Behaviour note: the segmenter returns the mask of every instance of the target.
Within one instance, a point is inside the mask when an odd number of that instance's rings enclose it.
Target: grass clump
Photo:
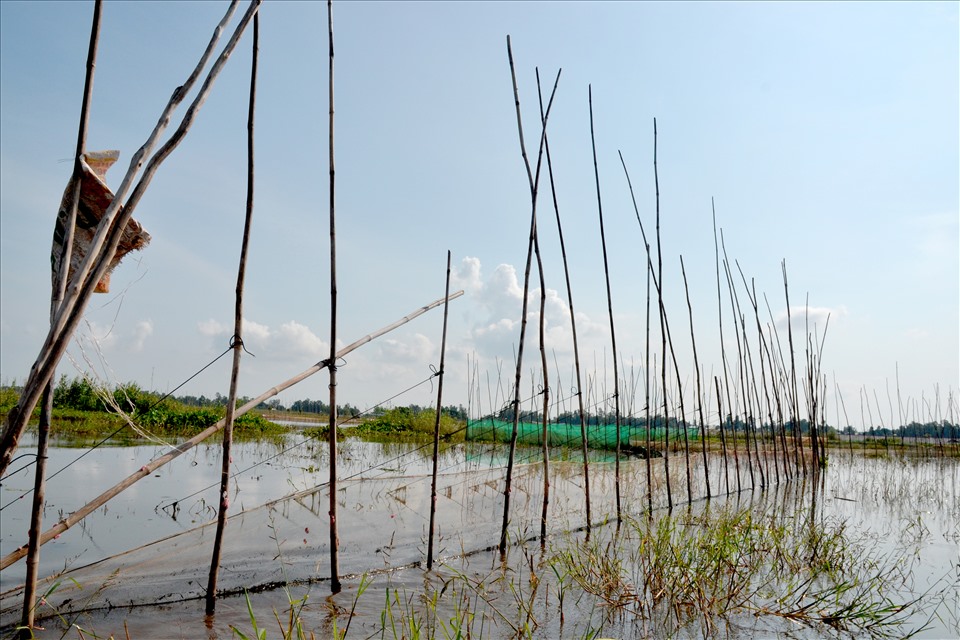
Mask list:
[[[895,603],[893,597],[903,585],[904,575],[895,560],[874,557],[865,542],[853,539],[842,522],[811,519],[807,516],[779,516],[773,508],[758,511],[755,506],[670,515],[657,519],[627,519],[622,532],[593,538],[557,552],[553,560],[555,572],[620,616],[641,618],[670,633],[688,632],[691,625],[700,625],[702,634],[713,635],[717,621],[742,616],[788,619],[814,628],[863,633],[883,638],[904,621],[901,615],[912,603]]]

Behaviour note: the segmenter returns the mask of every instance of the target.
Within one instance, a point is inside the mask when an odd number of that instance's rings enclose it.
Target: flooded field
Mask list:
[[[687,503],[683,459],[671,459],[670,471],[675,509],[667,511],[663,461],[653,460],[653,484],[647,497],[646,460],[632,458],[621,463],[624,522],[615,523],[613,464],[603,455],[591,461],[592,527],[586,532],[582,464],[575,452],[559,453],[551,463],[550,538],[542,545],[538,537],[543,486],[540,449],[520,449],[514,477],[509,550],[504,560],[496,550],[502,515],[506,449],[492,445],[453,445],[442,452],[438,485],[439,564],[429,573],[424,567],[430,496],[430,446],[344,441],[341,450],[339,486],[342,592],[330,597],[326,446],[294,434],[276,442],[235,444],[231,507],[219,584],[224,593],[215,616],[205,617],[203,601],[213,537],[220,447],[202,445],[133,487],[43,548],[41,557],[42,631],[37,637],[129,637],[231,638],[235,629],[255,638],[254,624],[268,629],[267,637],[417,637],[549,638],[650,637],[899,637],[944,638],[960,634],[960,461],[953,457],[869,456],[835,449],[818,481],[801,479]],[[162,445],[95,449],[49,480],[44,529],[168,449]],[[32,485],[32,473],[20,472],[2,486],[2,555],[25,543],[30,499],[18,499]],[[23,560],[0,572],[0,627],[8,638],[20,618]],[[47,464],[51,474],[77,459],[84,450],[57,443]],[[725,489],[727,474],[718,457],[708,459],[713,490]],[[691,460],[694,478],[703,478],[702,461]],[[698,480],[693,496],[705,495]],[[744,469],[742,487],[751,486]]]

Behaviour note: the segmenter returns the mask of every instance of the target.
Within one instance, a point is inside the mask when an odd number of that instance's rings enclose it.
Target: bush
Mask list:
[[[62,375],[54,390],[53,399],[53,408],[66,409],[73,409],[81,411],[105,411],[106,407],[98,389],[85,378],[78,378],[68,381],[66,375]]]
[[[382,415],[366,421],[356,429],[356,433],[389,435],[396,434],[407,434],[427,438],[433,436],[436,420],[436,412],[432,409],[415,411],[409,407],[397,407],[386,412]],[[463,439],[463,423],[444,413],[441,417],[440,424],[440,432],[444,439]]]

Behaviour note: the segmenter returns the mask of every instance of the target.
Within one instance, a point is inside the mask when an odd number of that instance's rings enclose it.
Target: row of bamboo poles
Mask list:
[[[646,253],[647,302],[644,390],[648,512],[653,513],[652,452],[662,453],[668,508],[672,508],[670,420],[675,419],[684,438],[679,445],[684,455],[688,504],[693,501],[688,414],[699,427],[706,499],[715,494],[711,487],[707,435],[709,396],[715,389],[725,492],[731,493],[730,458],[735,469],[735,491],[742,491],[741,454],[752,486],[761,488],[808,473],[819,473],[826,461],[821,425],[825,425],[824,401],[827,382],[821,371],[824,334],[818,341],[807,324],[804,371],[799,373],[796,359],[786,266],[781,264],[787,315],[787,353],[783,350],[771,311],[769,324],[761,320],[757,293],[736,264],[753,315],[741,308],[737,285],[714,217],[718,318],[723,380],[713,375],[712,385],[702,380],[685,266],[680,255],[694,366],[696,413],[688,413],[684,400],[691,394],[685,388],[663,295],[664,278],[657,155],[657,127],[654,119],[653,165],[655,190],[656,265],[625,162],[620,156]],[[526,149],[513,53],[508,35],[507,50],[513,88],[521,155],[529,184],[531,217],[524,279],[519,341],[515,357],[516,372],[508,407],[513,419],[505,481],[500,553],[506,555],[512,481],[521,416],[521,384],[532,261],[536,255],[541,297],[539,320],[541,370],[534,374],[539,385],[538,400],[542,400],[542,438],[544,477],[541,540],[546,540],[550,485],[549,462],[550,438],[550,387],[544,341],[544,311],[545,279],[538,233],[539,181],[544,158],[547,166],[563,264],[573,343],[575,391],[581,428],[586,525],[588,532],[592,521],[588,455],[589,441],[572,291],[549,149],[547,123],[560,75],[559,71],[545,110],[538,69],[536,76],[540,108],[539,148],[533,169]],[[592,88],[588,87],[591,144],[609,320],[613,378],[612,396],[615,426],[614,475],[617,520],[622,518],[621,483],[622,433],[621,382],[594,126]],[[660,338],[659,363],[659,395],[655,390],[657,355],[651,351],[651,283],[655,292]],[[726,354],[724,326],[724,282],[735,336],[736,356]],[[651,442],[651,418],[662,420],[667,425],[661,442]],[[728,432],[724,422],[734,425],[733,419],[742,423],[743,438]],[[801,401],[807,417],[808,435],[801,433]],[[473,393],[479,398],[479,385],[471,384]],[[679,418],[670,415],[676,403]],[[770,434],[760,434],[764,423]],[[804,449],[805,439],[809,444],[809,455]]]

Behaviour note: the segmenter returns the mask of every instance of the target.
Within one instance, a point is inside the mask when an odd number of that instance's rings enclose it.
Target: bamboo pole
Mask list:
[[[548,137],[544,133],[544,146],[551,189],[552,198],[557,224],[561,253],[563,263],[571,327],[574,356],[574,363],[579,417],[581,432],[581,445],[582,445],[586,527],[589,536],[592,520],[588,450],[589,446],[582,387],[580,359],[573,300],[568,263],[553,173]],[[538,91],[542,124],[545,128],[545,116],[543,108],[543,103],[538,81]]]
[[[604,267],[612,350],[614,381],[614,397],[616,436],[615,469],[616,512],[618,522],[622,520],[621,475],[620,461],[621,453],[621,426],[618,361],[614,318],[612,307],[612,299],[602,206],[595,138],[592,99],[592,86],[588,86],[588,97],[590,117],[590,127],[593,162],[601,240]]]
[[[653,272],[652,257],[650,247],[640,215],[630,175],[621,152],[618,151],[629,189],[634,210],[641,232],[647,258],[646,278],[646,328],[644,376],[645,380],[645,445],[648,515],[652,515],[653,510],[652,491],[651,435],[650,396],[650,321],[651,279],[655,282],[656,286],[659,292],[659,284],[655,279]]]
[[[70,207],[64,225],[64,236],[57,268],[52,274],[50,321],[52,327],[57,312],[63,301],[68,275],[81,188],[82,158],[85,148],[101,21],[102,0],[95,0],[87,60],[85,79],[73,172],[74,185]],[[42,519],[45,502],[45,487],[49,429],[51,422],[55,372],[55,368],[46,384],[42,398],[36,459],[34,493],[32,501],[23,603],[20,637],[31,638],[35,619],[35,598],[39,566],[40,544],[39,539],[42,529]]]
[[[327,367],[329,371],[329,433],[328,437],[330,462],[329,473],[329,523],[331,566],[331,591],[335,594],[341,592],[341,585],[339,577],[339,541],[337,517],[337,408],[336,401],[337,369],[336,365],[337,311],[335,206],[334,123],[334,50],[332,18],[332,0],[327,1],[329,54],[328,61],[329,125],[329,226],[330,248],[330,296],[331,300],[330,331],[330,356]]]
[[[427,570],[433,569],[435,520],[437,501],[437,483],[439,448],[441,414],[442,410],[442,397],[445,366],[445,355],[448,312],[448,302],[444,303],[444,311],[439,370],[437,374],[439,378],[438,385],[437,407],[435,422],[432,467],[431,500],[427,562]],[[449,301],[449,294],[451,270],[451,253],[448,249],[447,258],[445,300]]]
[[[168,453],[145,465],[122,481],[104,492],[92,501],[75,511],[42,534],[39,540],[40,546],[67,530],[114,497],[140,480],[150,475],[157,469],[190,450],[199,443],[218,432],[224,427],[226,419],[222,419],[185,442],[175,447]],[[441,305],[446,299],[453,300],[462,296],[464,292],[460,290],[447,298],[443,298],[421,307],[395,322],[361,338],[336,352],[336,358],[342,358],[358,348],[412,320],[428,311]],[[269,389],[240,407],[235,411],[234,418],[242,416],[260,404],[327,367],[328,359],[319,362],[293,377]],[[27,555],[26,543],[0,560],[0,571]]]
[[[542,400],[542,444],[544,483],[542,504],[541,523],[541,547],[545,546],[547,530],[548,510],[550,499],[549,428],[549,392],[548,369],[545,345],[545,315],[546,293],[543,266],[539,245],[538,236],[535,231],[534,242],[534,250],[537,263],[540,285],[539,350],[540,348],[543,383]]]
[[[724,379],[724,385],[727,395],[727,403],[732,418],[732,405],[730,401],[728,365],[726,355],[723,328],[722,296],[720,282],[720,271],[719,244],[716,223],[715,206],[712,198],[713,224],[715,247],[715,256],[718,310],[718,325],[720,336],[721,357]],[[736,429],[731,419],[733,452],[735,465],[737,488],[738,494],[741,489],[740,471],[736,440]],[[725,417],[720,414],[721,438],[724,443],[724,455],[726,459],[726,447],[723,432]],[[727,489],[728,494],[730,490],[728,482]],[[718,395],[718,402],[721,400]]]
[[[800,462],[803,473],[807,473],[806,459],[804,452],[800,422],[795,360],[795,353],[792,328],[792,318],[789,297],[789,292],[785,259],[781,262],[788,324],[788,335],[790,354],[790,385],[789,389],[791,402],[792,419],[794,427],[794,435],[795,445],[798,449],[797,456]]]
[[[753,459],[750,443],[750,427],[748,411],[749,398],[745,378],[746,367],[745,362],[745,352],[747,348],[745,340],[741,335],[739,320],[739,306],[729,267],[729,263],[721,230],[720,234],[721,244],[723,251],[723,262],[724,272],[728,288],[728,294],[735,335],[735,343],[737,347],[737,370],[741,392],[737,394],[737,398],[742,392],[744,404],[744,414],[743,428],[747,458],[747,467],[750,475],[751,489],[756,487]],[[734,435],[736,431],[736,420],[739,420],[739,415],[735,416],[731,405],[731,417],[734,421]],[[734,388],[737,382],[735,379]]]
[[[525,268],[521,320],[521,328],[516,363],[513,408],[513,421],[504,493],[504,508],[502,521],[500,542],[498,547],[501,558],[505,557],[512,487],[512,478],[519,424],[520,410],[520,386],[522,371],[522,358],[525,339],[528,303],[529,281],[536,235],[537,215],[537,202],[538,184],[547,122],[560,75],[559,70],[557,75],[545,114],[541,119],[541,132],[535,177],[527,155],[523,133],[518,88],[517,84],[510,36],[507,35],[507,51],[513,89],[521,153],[527,175],[531,198],[531,219]]]
[[[656,232],[658,263],[658,271],[656,281],[657,286],[661,335],[661,381],[663,392],[663,421],[665,430],[664,435],[664,451],[663,455],[668,503],[668,509],[672,509],[673,503],[669,463],[670,456],[669,435],[669,416],[666,374],[667,333],[662,284],[662,245],[660,233],[660,200],[657,155],[657,132],[656,117],[653,121],[654,144],[653,161],[655,184],[656,221]]]
[[[692,307],[689,294],[689,289],[682,254],[680,260],[686,300],[687,304],[695,373],[698,415],[700,423],[701,443],[707,499],[711,498],[711,489],[707,451],[707,442],[706,423],[703,408],[700,370],[695,338]]]
[[[769,359],[769,348],[764,337],[759,315],[757,298],[754,282],[752,278],[748,288],[747,281],[738,262],[737,267],[744,285],[749,300],[754,311],[758,342],[758,358],[760,362],[761,376],[761,381],[760,385],[764,392],[764,398],[767,410],[767,418],[770,426],[772,453],[774,460],[774,468],[776,483],[780,484],[780,468],[778,464],[777,445],[777,433],[772,412],[770,393],[766,379],[766,364],[765,353]],[[771,368],[771,385],[773,373]],[[756,403],[760,405],[759,396]]]
[[[254,203],[254,138],[256,87],[259,50],[259,13],[254,17],[252,47],[252,53],[247,132],[247,186],[245,219],[238,270],[235,298],[235,315],[234,334],[232,339],[233,357],[228,399],[223,433],[221,477],[217,523],[206,595],[206,615],[215,613],[218,575],[222,552],[222,545],[226,524],[229,505],[229,485],[232,456],[231,452],[240,363],[243,348],[242,331],[244,283]]]
[[[786,437],[786,426],[784,405],[787,398],[781,397],[787,386],[787,374],[781,344],[769,301],[764,293],[764,299],[770,321],[768,325],[768,343],[772,345],[775,341],[777,348],[775,352],[771,349],[769,356],[771,371],[776,371],[778,381],[773,387],[777,408],[781,442],[784,460],[784,470],[788,480],[793,478],[799,466],[794,458],[792,469],[790,463],[790,452]],[[794,449],[797,444],[794,440]]]
[[[176,89],[147,141],[134,155],[127,173],[99,224],[87,257],[77,270],[68,287],[67,293],[26,380],[19,401],[7,416],[3,434],[0,438],[0,477],[6,472],[28,420],[40,397],[42,390],[52,378],[54,369],[65,351],[97,283],[108,268],[126,225],[140,199],[159,167],[185,136],[245,28],[259,7],[260,0],[251,0],[250,7],[236,28],[231,38],[209,72],[197,96],[173,135],[149,160],[142,176],[125,204],[121,205],[146,158],[169,123],[172,113],[186,95],[210,58],[224,28],[236,8],[237,0],[234,0],[216,29],[199,63],[185,83]]]

